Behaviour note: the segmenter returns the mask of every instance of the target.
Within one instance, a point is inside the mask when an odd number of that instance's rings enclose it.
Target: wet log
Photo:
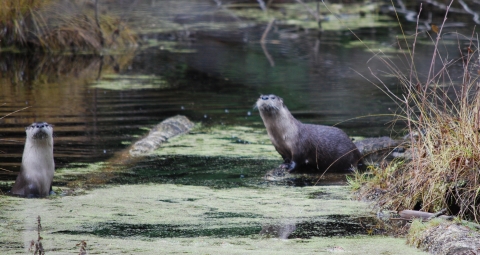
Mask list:
[[[146,137],[138,141],[134,144],[130,150],[130,156],[141,156],[146,155],[150,153],[154,150],[160,147],[162,143],[166,142],[169,138],[189,132],[194,126],[194,123],[184,116],[178,115],[167,119],[163,121],[152,129]]]
[[[434,218],[440,218],[448,220],[452,220],[453,216],[442,215],[446,212],[446,209],[442,209],[442,210],[436,213],[432,213],[419,211],[413,210],[404,210],[399,212],[399,216],[400,215],[402,219],[410,220],[415,219],[421,219],[425,221],[427,221]]]

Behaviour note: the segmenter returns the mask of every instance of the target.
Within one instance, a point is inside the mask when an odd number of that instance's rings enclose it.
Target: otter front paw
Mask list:
[[[291,172],[295,169],[296,165],[297,164],[293,161],[292,161],[288,163],[282,163],[279,167],[279,168],[284,169],[289,172]]]

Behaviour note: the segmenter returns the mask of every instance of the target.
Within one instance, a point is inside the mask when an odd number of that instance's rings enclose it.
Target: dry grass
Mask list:
[[[5,38],[0,43],[1,46],[6,47],[14,46],[18,49],[27,47],[31,49],[40,49],[44,51],[63,51],[80,52],[78,51],[99,52],[106,48],[122,48],[136,44],[137,39],[133,32],[129,30],[123,22],[118,18],[106,15],[107,14],[99,15],[99,6],[86,1],[56,2],[52,1],[34,0],[7,0],[0,2],[0,37]]]
[[[13,43],[17,43],[23,45],[26,43],[27,32],[25,28],[26,26],[26,22],[31,13],[39,9],[44,6],[51,4],[51,0],[5,0],[0,3],[0,38],[2,38],[0,45],[4,46],[9,45]]]
[[[439,49],[442,33],[442,27],[434,28],[431,36],[434,48],[430,69],[426,79],[421,81],[415,69],[414,62],[416,35],[413,39],[413,43],[405,41],[408,53],[404,56],[409,64],[409,71],[405,74],[391,61],[386,58],[380,58],[399,81],[403,89],[401,97],[391,92],[373,72],[372,74],[377,80],[376,85],[398,103],[400,109],[397,120],[405,123],[410,134],[410,149],[411,159],[404,161],[395,161],[373,169],[368,173],[358,173],[349,180],[360,189],[363,196],[376,196],[379,206],[398,210],[415,208],[424,211],[434,212],[444,208],[449,208],[450,212],[463,218],[480,221],[480,85],[478,78],[480,71],[478,64],[480,54],[478,40],[472,35],[467,49],[462,48],[459,42],[460,59],[449,61],[447,56],[441,56]],[[449,71],[453,64],[463,64],[463,79],[459,82],[452,79]],[[442,61],[440,70],[435,70],[436,61]]]

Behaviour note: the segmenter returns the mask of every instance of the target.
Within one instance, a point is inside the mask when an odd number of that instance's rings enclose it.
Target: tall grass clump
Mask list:
[[[122,48],[136,44],[136,35],[122,22],[120,18],[108,15],[105,10],[98,6],[98,0],[94,2],[82,0],[74,1],[24,0],[5,0],[0,3],[0,48],[12,47],[18,49],[40,50],[50,52],[56,51],[85,52],[99,52],[106,48]]]
[[[47,5],[51,4],[51,0],[5,0],[0,2],[0,45],[3,46],[10,45],[13,43],[25,44],[27,36],[26,34],[27,32],[25,28],[28,21],[31,13]]]
[[[442,56],[439,47],[442,42],[442,31],[447,15],[440,27],[432,27],[433,33],[429,34],[434,46],[428,74],[423,74],[425,78],[420,79],[414,63],[416,39],[419,33],[417,23],[417,32],[410,43],[404,35],[404,40],[398,45],[406,45],[404,58],[408,65],[408,71],[404,72],[392,61],[387,58],[380,58],[391,73],[397,78],[402,88],[402,94],[394,93],[372,72],[376,82],[372,82],[397,102],[399,109],[396,120],[405,123],[408,135],[406,140],[409,144],[408,157],[401,161],[397,160],[380,166],[367,173],[358,173],[349,180],[353,183],[362,183],[361,195],[375,197],[380,207],[399,210],[408,209],[418,209],[424,211],[436,212],[443,208],[448,208],[451,214],[480,222],[480,83],[478,78],[480,73],[478,35],[474,34],[467,38],[471,38],[468,46],[464,47],[459,43],[460,59],[449,60],[447,56]],[[461,65],[464,71],[460,80],[455,80],[449,72],[454,65]]]

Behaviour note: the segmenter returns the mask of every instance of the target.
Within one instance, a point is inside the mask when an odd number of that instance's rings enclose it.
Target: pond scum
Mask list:
[[[415,68],[414,59],[416,35],[410,45],[404,35],[407,50],[403,58],[409,62],[410,73],[405,74],[392,62],[386,58],[380,58],[402,85],[403,93],[400,97],[392,92],[372,73],[379,82],[377,86],[397,102],[400,110],[396,116],[398,121],[406,123],[409,147],[407,151],[409,157],[376,167],[372,167],[365,173],[357,173],[349,179],[362,197],[374,197],[380,207],[396,210],[413,209],[430,212],[436,212],[446,207],[450,214],[480,223],[480,84],[478,77],[480,70],[478,65],[479,55],[478,38],[472,37],[466,47],[459,45],[460,59],[450,60],[447,55],[442,56],[438,49],[441,40],[443,23],[441,27],[432,26],[432,33],[428,34],[434,43],[434,50],[427,79],[422,82]],[[463,76],[460,84],[454,81],[448,70],[454,65],[463,65]],[[441,70],[435,70],[435,61],[441,61]],[[458,39],[466,36],[458,34]]]
[[[119,18],[104,14],[105,10],[99,8],[96,1],[68,1],[58,2],[47,0],[5,0],[0,3],[0,43],[0,49],[21,50],[27,49],[49,51],[93,52],[98,53],[105,48],[121,48],[136,45],[136,37]]]

